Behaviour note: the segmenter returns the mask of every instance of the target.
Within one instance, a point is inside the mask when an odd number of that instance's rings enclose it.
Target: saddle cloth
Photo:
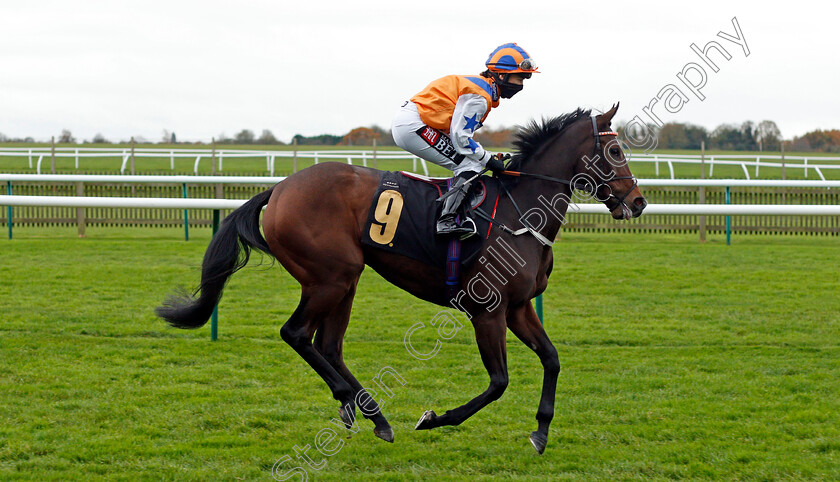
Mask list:
[[[371,205],[362,238],[364,244],[415,259],[429,265],[445,268],[451,236],[440,236],[436,234],[436,223],[442,203],[436,201],[447,189],[447,178],[432,178],[404,172],[383,172],[379,187]],[[464,220],[464,209],[467,213],[486,203],[495,203],[499,190],[496,182],[484,182],[487,176],[473,182],[470,195],[464,203],[459,219]],[[490,223],[476,216],[471,216],[477,227],[477,234],[461,242],[460,255],[461,265],[467,265],[478,252],[489,233]],[[486,212],[494,208],[490,205]]]

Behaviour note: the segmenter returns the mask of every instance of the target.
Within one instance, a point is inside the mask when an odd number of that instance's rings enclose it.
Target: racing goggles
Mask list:
[[[529,59],[525,59],[519,63],[519,69],[528,71],[532,71],[537,69],[537,65],[536,64],[532,59],[528,58]]]
[[[518,66],[514,67],[524,71],[537,71],[537,66],[533,59],[527,58],[521,61]],[[497,68],[514,70],[510,64],[506,62],[487,63],[488,66],[498,67]]]

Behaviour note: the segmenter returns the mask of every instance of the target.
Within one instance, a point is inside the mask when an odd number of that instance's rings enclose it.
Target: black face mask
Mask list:
[[[523,84],[513,84],[504,82],[506,83],[499,83],[499,94],[501,98],[510,98],[523,89]]]

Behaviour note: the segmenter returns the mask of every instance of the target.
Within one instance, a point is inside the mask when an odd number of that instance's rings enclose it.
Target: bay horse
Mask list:
[[[366,264],[386,280],[421,299],[449,308],[444,269],[361,244],[361,236],[383,172],[367,168],[337,163],[321,163],[300,171],[256,196],[228,215],[211,241],[203,259],[200,285],[193,295],[177,294],[169,297],[155,312],[175,328],[197,328],[205,324],[219,301],[228,278],[247,263],[252,247],[273,256],[302,285],[299,305],[281,329],[281,336],[324,380],[340,405],[339,414],[349,428],[355,419],[356,403],[373,423],[376,436],[392,443],[393,430],[377,405],[346,366],[341,352],[358,281]],[[478,348],[491,382],[486,390],[465,404],[439,415],[432,411],[425,412],[414,429],[422,430],[459,424],[502,395],[507,386],[506,328],[537,354],[543,367],[543,386],[536,417],[539,428],[528,438],[540,455],[546,448],[549,425],[554,415],[555,390],[560,366],[557,354],[530,302],[546,289],[553,264],[552,242],[560,229],[574,189],[583,190],[604,203],[616,220],[640,216],[646,204],[610,124],[619,104],[597,117],[582,109],[540,123],[533,121],[517,135],[516,152],[504,172],[499,175],[507,195],[499,199],[492,229],[525,263],[498,291],[502,297],[492,311],[468,296],[459,301],[458,308],[470,314]],[[461,284],[480,275],[491,280],[490,264],[472,263],[461,271]],[[534,226],[528,213],[541,206],[554,212]],[[265,205],[262,221],[263,236],[260,232],[260,215]],[[488,242],[479,254],[486,254]]]

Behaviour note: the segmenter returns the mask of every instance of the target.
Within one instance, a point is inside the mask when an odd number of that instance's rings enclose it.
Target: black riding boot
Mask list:
[[[444,199],[440,216],[436,226],[436,232],[440,235],[447,235],[454,234],[464,237],[468,237],[475,233],[475,230],[465,226],[458,226],[455,220],[456,214],[468,192],[470,187],[470,183],[462,177],[458,177],[455,183],[449,191],[456,191]]]

